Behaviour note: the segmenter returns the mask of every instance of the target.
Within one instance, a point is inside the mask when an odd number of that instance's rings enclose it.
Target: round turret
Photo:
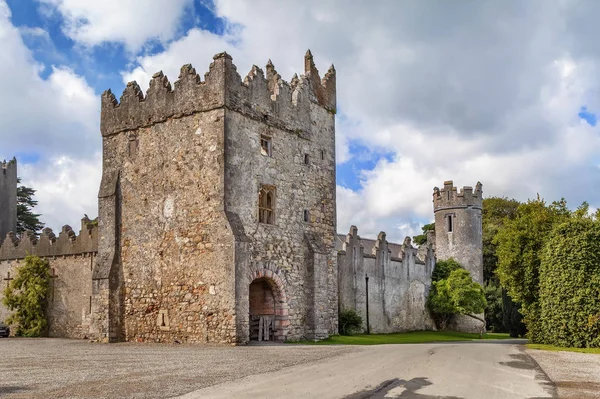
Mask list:
[[[435,222],[436,241],[436,256],[439,261],[453,258],[468,270],[475,281],[483,284],[482,220],[482,184],[478,182],[474,191],[472,187],[465,186],[459,193],[452,181],[445,181],[443,189],[434,188],[433,198]]]

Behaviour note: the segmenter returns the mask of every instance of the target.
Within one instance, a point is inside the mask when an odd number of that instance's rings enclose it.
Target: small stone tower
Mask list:
[[[435,220],[436,250],[436,256],[438,260],[454,259],[469,270],[473,280],[483,285],[483,256],[482,233],[482,184],[477,182],[474,192],[472,187],[466,186],[459,192],[453,185],[453,181],[445,181],[444,186],[441,190],[437,187],[434,188],[433,199]],[[473,332],[479,332],[481,328],[481,323],[472,318],[462,316],[456,318],[450,328],[458,331]],[[484,315],[479,315],[482,319]]]
[[[474,280],[483,285],[482,221],[482,185],[479,181],[474,189],[468,186],[463,187],[460,192],[453,185],[453,181],[445,181],[442,189],[434,188],[433,198],[435,221],[436,243],[436,253],[437,259],[442,260],[453,258],[469,270]]]
[[[4,161],[0,163],[0,242],[4,239],[9,232],[16,232],[17,224],[17,162],[15,157],[11,161]]]

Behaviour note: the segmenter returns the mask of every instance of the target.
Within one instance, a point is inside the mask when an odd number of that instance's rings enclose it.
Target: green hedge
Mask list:
[[[536,342],[564,347],[584,348],[589,347],[600,347],[600,221],[587,218],[574,218],[569,221],[557,226],[546,244],[541,258],[540,279],[539,321],[533,325],[539,330],[533,336]]]

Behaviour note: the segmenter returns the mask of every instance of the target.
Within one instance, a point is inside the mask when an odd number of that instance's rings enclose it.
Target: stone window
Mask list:
[[[446,214],[447,222],[447,231],[449,232],[453,232],[453,218],[452,214],[448,214],[447,216]]]
[[[128,155],[131,159],[135,159],[137,155],[139,146],[139,142],[138,138],[136,134],[130,134],[128,137]]]
[[[271,186],[261,186],[259,194],[259,223],[274,224],[274,216],[275,194],[275,188]]]
[[[168,311],[166,310],[159,310],[159,312],[157,320],[157,326],[158,326],[160,330],[168,330],[170,329],[169,322]]]
[[[271,157],[272,155],[272,141],[271,137],[263,135],[261,137],[261,154],[265,156]]]
[[[310,159],[309,154],[305,153],[304,156],[304,163],[305,165],[309,165],[310,163]]]
[[[305,209],[303,212],[303,218],[304,222],[309,222],[310,218],[309,211]]]
[[[321,150],[321,160],[324,160],[325,158],[325,150]]]

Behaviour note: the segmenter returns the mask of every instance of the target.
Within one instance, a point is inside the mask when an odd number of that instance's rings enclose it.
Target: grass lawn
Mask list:
[[[585,353],[600,354],[600,348],[582,348],[560,347],[550,345],[538,344],[532,344],[530,343],[526,345],[528,349],[542,350],[553,351],[565,351]]]
[[[313,341],[306,341],[292,342],[294,343],[316,345],[364,345],[397,344],[426,343],[435,342],[464,341],[479,340],[479,334],[464,333],[443,331],[419,331],[415,332],[398,333],[382,334],[361,334],[349,336],[332,336],[328,339],[315,342]],[[509,335],[501,333],[487,333],[483,339],[510,339]]]

